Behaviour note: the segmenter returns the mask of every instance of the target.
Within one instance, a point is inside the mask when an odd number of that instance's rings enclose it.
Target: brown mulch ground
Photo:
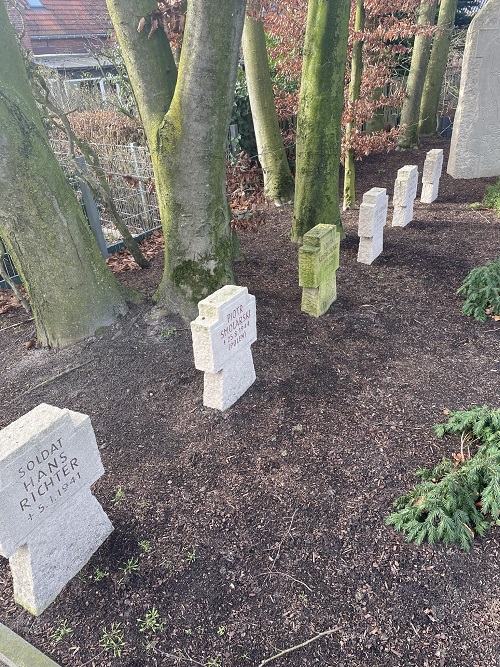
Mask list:
[[[500,321],[476,322],[461,315],[457,289],[469,270],[500,255],[500,221],[492,211],[471,211],[467,204],[481,199],[489,179],[456,181],[443,174],[439,198],[433,205],[416,204],[414,221],[404,229],[386,228],[383,255],[371,266],[357,264],[356,211],[344,215],[347,238],[342,242],[337,301],[319,320],[301,314],[297,272],[297,249],[289,241],[290,207],[269,212],[260,227],[239,233],[246,258],[238,266],[239,282],[257,297],[258,339],[253,348],[257,380],[241,400],[223,414],[202,407],[202,373],[194,370],[189,329],[174,319],[153,319],[150,302],[134,308],[124,322],[102,335],[60,352],[24,347],[35,331],[22,310],[10,308],[0,316],[0,345],[3,371],[0,392],[0,428],[43,402],[90,414],[106,471],[94,492],[115,525],[115,532],[40,618],[33,618],[13,602],[8,562],[0,562],[0,620],[66,667],[107,666],[204,665],[208,667],[257,667],[263,660],[329,629],[332,633],[270,663],[274,666],[371,667],[491,667],[500,665],[500,528],[494,526],[469,554],[444,546],[415,546],[384,524],[394,499],[412,486],[412,472],[458,450],[457,441],[436,439],[430,427],[447,418],[443,411],[485,404],[500,406]],[[379,185],[392,192],[397,169],[407,163],[423,164],[426,149],[449,144],[435,139],[417,151],[371,157],[359,165],[358,193]],[[126,271],[119,278],[151,295],[162,273],[160,254],[149,271]],[[120,658],[105,650],[99,640],[117,623],[125,642]],[[138,623],[154,606],[160,614],[163,629],[140,633]],[[64,623],[73,630],[56,642],[55,631]],[[125,575],[126,561],[139,567]]]

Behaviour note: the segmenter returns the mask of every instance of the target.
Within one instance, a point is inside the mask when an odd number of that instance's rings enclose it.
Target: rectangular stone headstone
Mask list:
[[[335,225],[319,224],[305,234],[303,238],[303,244],[299,249],[299,284],[303,289],[301,310],[317,318],[326,313],[336,298],[336,272],[339,266],[340,235]]]
[[[256,378],[250,345],[257,339],[255,297],[248,294],[247,288],[231,285],[226,285],[198,303],[199,315],[191,324],[195,365],[198,370],[204,371],[204,384],[203,405],[224,411],[240,398],[253,383]]]
[[[416,195],[418,183],[418,169],[416,165],[406,165],[399,169],[395,183],[393,202],[394,207],[392,223],[392,227],[403,227],[412,222],[414,202]]]
[[[42,404],[0,431],[0,555],[9,558],[13,576],[15,600],[33,614],[38,615],[52,602],[66,584],[88,561],[95,551],[112,531],[112,525],[100,505],[90,492],[90,487],[104,472],[89,416],[46,404]]]
[[[432,203],[437,198],[438,194],[440,177],[441,177],[443,161],[443,149],[431,149],[426,155],[426,159],[424,165],[422,180],[422,189],[420,201],[423,203]]]
[[[360,209],[358,227],[358,234],[360,238],[357,261],[361,263],[370,264],[380,255],[383,249],[383,230],[386,223],[388,204],[388,196],[385,188],[373,188],[363,194],[363,199]]]

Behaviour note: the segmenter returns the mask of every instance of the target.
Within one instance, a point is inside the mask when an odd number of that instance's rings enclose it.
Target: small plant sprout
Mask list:
[[[225,635],[223,634],[227,631],[226,630],[225,626],[219,626],[217,630],[217,634],[220,636]]]
[[[94,581],[98,582],[105,578],[109,576],[109,573],[106,571],[100,570],[97,566],[94,570],[94,572],[93,577]]]
[[[195,548],[193,547],[187,554],[185,560],[190,564],[192,564],[197,560],[198,556]]]
[[[206,663],[206,667],[222,667],[221,657],[209,657]]]
[[[112,500],[111,499],[112,504],[116,505],[124,501],[126,497],[125,493],[120,485],[118,487]]]
[[[113,623],[109,631],[105,627],[98,645],[102,646],[105,651],[112,652],[114,657],[120,657],[125,645],[123,637],[123,631],[121,628],[121,623]]]
[[[54,646],[60,642],[65,636],[71,634],[73,631],[73,629],[67,625],[67,621],[64,619],[60,621],[58,626],[52,634],[50,635],[51,645]]]
[[[161,632],[164,626],[164,624],[161,620],[159,613],[155,606],[154,606],[146,612],[144,619],[137,618],[137,625],[138,623],[139,632],[149,632],[153,634],[157,632]]]
[[[139,561],[137,557],[134,557],[127,559],[119,569],[126,575],[139,571],[140,567]]]
[[[145,553],[149,553],[151,550],[151,542],[148,540],[140,540],[142,541],[138,541],[138,545]]]
[[[170,338],[171,336],[177,332],[177,330],[174,326],[173,328],[170,328],[160,333],[161,338],[166,339]]]

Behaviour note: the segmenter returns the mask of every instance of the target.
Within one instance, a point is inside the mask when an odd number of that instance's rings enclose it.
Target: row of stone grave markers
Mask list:
[[[358,233],[360,240],[357,261],[366,264],[371,264],[381,253],[383,249],[383,231],[386,224],[388,205],[388,198],[385,188],[373,188],[364,194],[359,214]],[[398,170],[394,188],[392,227],[404,227],[412,221],[414,204],[418,185],[418,168],[414,165],[406,165]],[[443,162],[443,149],[432,149],[427,153],[424,165],[422,182],[421,203],[431,203],[437,198]]]

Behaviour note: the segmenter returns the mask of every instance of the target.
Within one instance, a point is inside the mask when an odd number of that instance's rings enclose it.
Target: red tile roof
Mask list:
[[[111,28],[111,24],[105,0],[41,0],[44,6],[43,8],[30,8],[27,0],[19,0],[24,8],[23,12],[26,28],[31,38],[43,36],[49,37],[58,36],[83,35],[87,36],[94,35],[102,35],[108,33]]]

